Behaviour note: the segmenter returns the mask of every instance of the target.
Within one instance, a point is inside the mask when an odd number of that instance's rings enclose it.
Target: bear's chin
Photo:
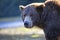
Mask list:
[[[33,28],[33,26],[25,26],[25,28]]]

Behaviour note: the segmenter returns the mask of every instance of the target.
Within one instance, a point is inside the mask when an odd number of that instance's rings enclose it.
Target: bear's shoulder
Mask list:
[[[60,0],[46,0],[45,3],[46,4],[50,3],[54,3],[55,5],[60,6]]]
[[[44,4],[45,4],[46,7],[52,8],[56,9],[56,10],[60,15],[60,0],[46,0]]]

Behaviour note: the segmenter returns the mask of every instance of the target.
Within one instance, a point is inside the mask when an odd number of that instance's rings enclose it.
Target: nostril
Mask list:
[[[27,26],[28,26],[28,22],[25,22],[24,25]]]

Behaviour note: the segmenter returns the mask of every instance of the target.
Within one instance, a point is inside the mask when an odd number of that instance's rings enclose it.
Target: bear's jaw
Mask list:
[[[25,26],[24,24],[25,28],[33,28],[33,26]]]
[[[25,25],[25,28],[34,28],[32,27],[26,27]]]

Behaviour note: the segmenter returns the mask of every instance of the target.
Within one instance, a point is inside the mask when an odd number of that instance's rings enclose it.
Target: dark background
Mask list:
[[[19,4],[20,5],[26,5],[30,3],[37,2],[44,2],[44,0],[0,0],[0,18],[7,17],[11,17],[20,16]]]

